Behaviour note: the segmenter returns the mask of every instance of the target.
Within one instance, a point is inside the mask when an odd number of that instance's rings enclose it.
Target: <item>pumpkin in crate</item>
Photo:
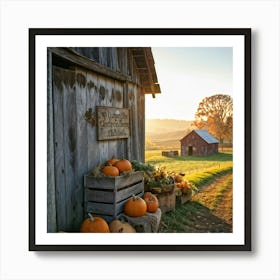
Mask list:
[[[176,183],[176,187],[179,189],[181,189],[183,187],[183,183],[181,181],[180,183]]]
[[[156,199],[156,196],[150,192],[145,192],[143,198],[145,200],[151,197],[153,198],[154,196]]]
[[[151,213],[155,213],[157,210],[159,206],[158,200],[156,196],[149,192],[146,192],[144,195],[144,199],[146,203],[147,207],[147,212]]]
[[[88,213],[89,217],[83,222],[80,228],[80,232],[85,233],[108,233],[110,232],[109,227],[106,221],[100,217],[95,217],[90,214],[92,213]]]
[[[132,164],[130,163],[131,162],[125,159],[121,159],[123,160],[119,160],[113,164],[115,165],[113,166],[117,167],[120,173],[132,170]]]
[[[107,165],[109,166],[105,166],[102,170],[102,173],[107,176],[119,176],[119,172],[118,168],[114,167],[115,166]]]
[[[114,157],[110,158],[112,159],[106,161],[105,165],[108,166],[113,165],[118,161],[120,160]]]
[[[182,194],[186,194],[190,191],[190,187],[185,185],[185,187],[184,185],[181,189]]]
[[[136,231],[129,223],[123,222],[119,220],[114,220],[109,224],[109,228],[111,233],[136,233]]]
[[[183,180],[183,176],[179,175],[181,174],[176,174],[174,178],[174,179],[176,183],[181,183]]]
[[[190,184],[186,181],[183,181],[181,190],[182,194],[186,194],[190,192],[189,191],[191,188]]]
[[[131,217],[139,217],[144,216],[147,210],[147,205],[145,201],[145,200],[140,197],[134,195],[125,203],[124,210],[125,214]]]

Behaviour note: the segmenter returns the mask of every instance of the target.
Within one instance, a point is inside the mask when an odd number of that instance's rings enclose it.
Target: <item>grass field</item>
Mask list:
[[[191,201],[177,207],[169,213],[163,213],[159,232],[179,233],[180,232],[232,232],[232,187],[233,183],[232,174],[233,165],[232,158],[232,150],[225,150],[211,156],[203,157],[165,157],[161,155],[161,150],[151,150],[145,152],[145,162],[159,167],[165,167],[167,171],[185,174],[184,178],[193,183],[198,188],[198,192],[193,196]]]
[[[232,174],[227,174],[215,179],[213,183],[208,185],[200,192],[196,195],[193,196],[192,200],[180,206],[176,207],[176,209],[162,215],[162,220],[160,228],[160,232],[165,233],[182,233],[186,232],[191,233],[225,232],[223,233],[232,232]]]
[[[211,156],[203,157],[193,157],[195,156],[187,157],[166,157],[162,156],[160,150],[155,150],[151,151],[146,151],[145,156],[146,162],[159,167],[165,167],[169,171],[173,171],[177,173],[184,173],[186,179],[190,181],[199,187],[199,186],[208,182],[217,175],[222,175],[232,171],[232,152],[220,152]]]
[[[193,183],[198,188],[198,192],[192,197],[192,200],[176,208],[170,212],[163,214],[159,232],[171,233],[188,232],[232,232],[232,186],[233,182],[232,175],[233,164],[232,159],[232,151],[222,151],[211,156],[203,157],[165,157],[161,155],[161,150],[155,150],[151,151],[146,151],[145,156],[146,162],[155,166],[161,167],[165,167],[167,171],[185,174],[184,178]]]

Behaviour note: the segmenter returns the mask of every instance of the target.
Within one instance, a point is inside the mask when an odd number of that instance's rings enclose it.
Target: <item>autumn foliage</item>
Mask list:
[[[223,143],[223,140],[226,139],[232,140],[233,118],[233,101],[231,96],[222,94],[219,94],[204,98],[200,103],[196,112],[195,117],[194,125],[199,129],[205,129],[209,131],[213,135],[220,140],[220,143]]]

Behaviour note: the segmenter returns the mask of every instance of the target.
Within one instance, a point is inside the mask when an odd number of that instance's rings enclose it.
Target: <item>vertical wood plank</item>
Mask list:
[[[116,95],[115,89],[114,86],[114,80],[109,78],[106,78],[106,106],[115,107],[116,107],[115,95]],[[108,157],[106,158],[118,157],[117,144],[118,140],[108,140]]]
[[[103,65],[107,65],[107,51],[105,47],[100,47],[99,50],[99,63]]]
[[[128,47],[127,52],[127,75],[131,76],[131,77],[133,81],[133,58],[130,50],[129,49]]]
[[[75,86],[76,88],[76,117],[77,139],[76,150],[75,173],[75,187],[72,194],[73,221],[73,227],[74,231],[79,231],[80,226],[85,216],[84,209],[84,189],[83,180],[84,176],[88,171],[88,143],[87,128],[87,124],[84,118],[85,113],[87,109],[87,90],[88,86],[87,77],[87,72],[79,68],[76,68]]]
[[[139,158],[139,141],[138,136],[139,138],[138,127],[137,104],[137,87],[135,84],[129,83],[128,86],[128,104],[131,114],[130,112],[131,120],[131,135],[130,139],[131,159],[129,160],[138,160]]]
[[[133,140],[134,136],[133,127],[133,117],[134,119],[133,110],[133,101],[134,103],[133,96],[133,86],[131,83],[127,82],[127,94],[126,101],[128,110],[129,108],[130,114],[130,136],[128,140],[127,141],[128,159],[131,161],[131,160],[135,159],[134,153]]]
[[[64,76],[63,83],[64,81],[63,94],[63,109],[64,127],[63,125],[64,133],[64,150],[65,172],[65,194],[66,220],[66,231],[75,231],[75,223],[76,221],[75,216],[76,197],[75,199],[76,177],[76,173],[75,166],[77,159],[76,151],[77,149],[77,131],[76,118],[77,114],[76,109],[76,103],[75,80],[75,71],[64,70]]]
[[[133,111],[133,141],[134,155],[134,159],[136,160],[140,160],[140,150],[139,128],[138,124],[139,120],[138,109],[139,111],[138,104],[138,90],[137,85],[134,84],[133,87],[133,107],[132,105]]]
[[[139,141],[139,156],[138,160],[142,162],[144,162],[145,156],[145,99],[144,90],[140,87],[138,87],[138,98],[137,96],[138,102],[138,107],[137,105],[138,111],[138,123]]]
[[[115,47],[113,47],[111,51],[111,55],[112,59],[111,58],[112,64],[112,68],[114,71],[118,71],[119,73],[120,69],[118,62],[118,57],[117,48]]]
[[[115,70],[114,67],[113,55],[112,51],[113,53],[113,48],[111,47],[106,47],[106,51],[107,55],[106,54],[107,60],[107,64],[106,62],[107,67],[108,67]]]
[[[54,138],[53,110],[52,83],[52,54],[48,49],[47,56],[48,61],[47,84],[47,148],[47,206],[47,232],[56,232],[57,230],[56,220],[55,189],[55,171]]]
[[[128,64],[127,49],[129,48],[117,48],[117,59],[119,67],[119,71],[124,74],[127,75],[128,73]]]
[[[107,106],[109,101],[109,95],[108,91],[106,87],[106,79],[104,76],[98,75],[98,87],[99,91],[98,104],[100,106]],[[98,147],[100,151],[100,156],[99,161],[100,163],[106,161],[108,158],[108,141],[98,141]]]
[[[118,81],[114,81],[114,91],[113,106],[119,108],[124,108],[124,94],[123,83],[122,83]],[[117,142],[117,148],[116,146],[117,152],[117,157],[120,158],[126,158],[125,150],[126,140],[127,139],[119,139]]]
[[[64,201],[66,194],[65,175],[64,152],[64,131],[63,124],[64,126],[63,111],[64,110],[63,103],[63,91],[64,83],[62,82],[63,78],[63,70],[57,67],[53,67],[53,104],[54,126],[54,136],[55,156],[54,160],[55,164],[54,177],[55,175],[55,184],[56,192],[55,190],[56,202],[56,209],[57,227],[57,231],[66,231],[66,206]]]
[[[127,80],[123,85],[123,107],[125,108],[129,108],[129,86]],[[125,158],[129,159],[130,161],[131,157],[131,120],[130,123],[130,134],[129,138],[125,140],[124,150],[125,156]],[[130,114],[130,120],[131,118],[131,112]]]
[[[88,146],[87,144],[88,154],[87,156],[88,160],[88,170],[90,170],[99,164],[100,156],[100,150],[98,146],[96,131],[96,127],[92,127],[90,123],[86,123],[87,131],[87,140]],[[98,78],[97,74],[96,74],[92,72],[87,72],[87,86],[86,90],[87,98],[87,107],[86,109],[92,108],[92,109],[94,113],[96,109],[96,105],[100,104],[99,103],[99,97]]]

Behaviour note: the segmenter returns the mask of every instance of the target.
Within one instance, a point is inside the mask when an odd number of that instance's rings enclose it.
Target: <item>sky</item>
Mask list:
[[[156,94],[156,98],[152,98],[152,95],[146,95],[146,118],[193,120],[194,116],[199,104],[203,98],[216,94],[225,94],[232,95],[233,80],[232,76],[233,68],[233,55],[231,47],[200,47],[172,48],[162,47],[160,48],[152,48],[156,71],[161,90],[161,94]]]

